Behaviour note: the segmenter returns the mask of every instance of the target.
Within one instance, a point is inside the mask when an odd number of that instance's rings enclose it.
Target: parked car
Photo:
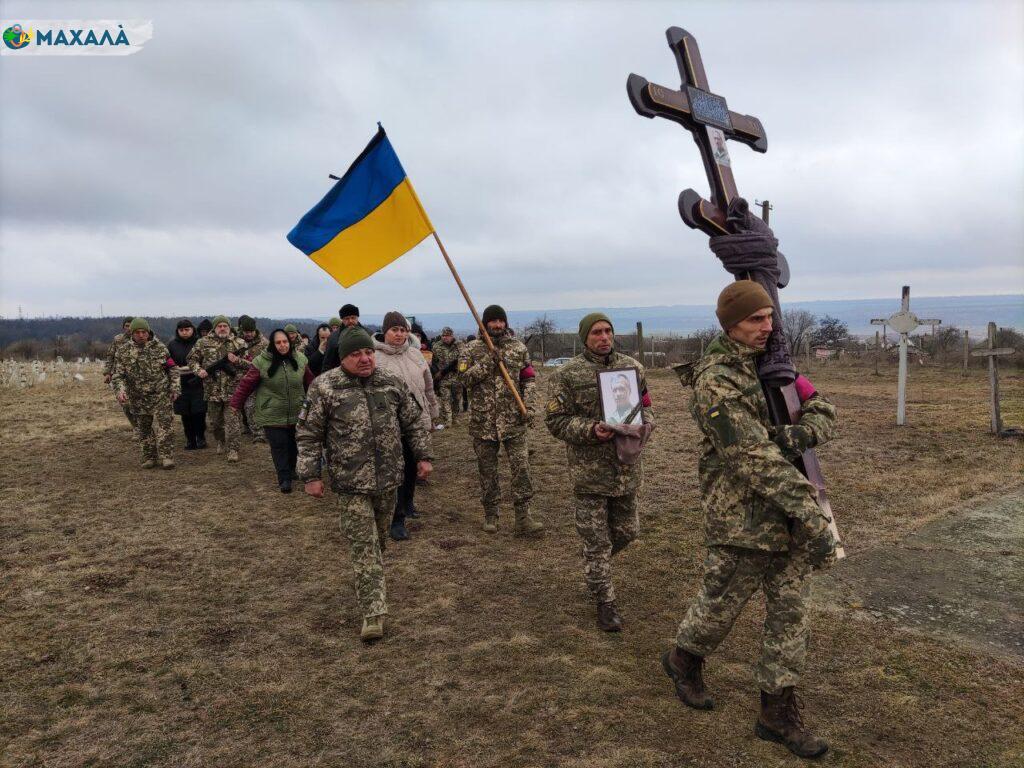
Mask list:
[[[563,365],[569,362],[573,358],[565,357],[559,357],[547,360],[544,364],[544,366],[549,367],[558,367]]]

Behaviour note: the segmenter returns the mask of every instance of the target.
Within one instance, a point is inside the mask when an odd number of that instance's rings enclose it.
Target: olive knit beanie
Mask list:
[[[593,325],[600,321],[604,321],[613,327],[613,325],[609,317],[604,312],[592,312],[582,318],[579,324],[578,333],[580,339],[585,347],[587,337]]]
[[[768,293],[759,283],[745,279],[733,282],[722,291],[718,297],[716,314],[723,329],[727,331],[734,326],[758,310],[768,307],[775,307],[772,299]]]
[[[374,349],[373,339],[367,331],[360,326],[353,326],[342,331],[339,338],[338,347],[338,351],[339,359],[343,359],[353,352],[363,349]]]

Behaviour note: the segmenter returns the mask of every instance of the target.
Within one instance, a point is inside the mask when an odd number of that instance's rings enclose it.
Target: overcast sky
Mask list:
[[[691,186],[706,194],[707,182],[690,135],[672,122],[638,117],[625,96],[630,71],[675,88],[679,78],[663,30],[677,24],[697,36],[712,89],[736,111],[760,117],[769,137],[767,155],[731,143],[732,163],[741,195],[773,202],[772,224],[794,272],[782,301],[896,296],[906,282],[916,296],[1024,292],[1024,2],[934,2],[483,2],[437,3],[249,2],[21,2],[0,2],[3,20],[152,18],[154,35],[141,52],[127,57],[4,57],[0,62],[0,311],[4,316],[99,313],[159,315],[214,313],[328,317],[345,301],[377,313],[396,307],[411,313],[459,310],[465,305],[431,240],[351,290],[342,288],[284,239],[291,227],[329,188],[328,172],[342,173],[382,123],[478,307],[494,302],[516,309],[711,303],[727,278],[701,234],[684,226],[675,208],[679,191]]]

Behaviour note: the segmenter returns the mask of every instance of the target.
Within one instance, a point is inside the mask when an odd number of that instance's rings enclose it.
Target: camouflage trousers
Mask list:
[[[245,400],[243,411],[245,422],[252,435],[252,443],[260,443],[267,442],[262,430],[255,426],[255,392]]]
[[[624,496],[606,496],[590,494],[575,494],[574,499],[576,529],[583,542],[584,573],[585,581],[592,594],[599,603],[615,601],[615,592],[611,577],[611,561],[613,556],[623,549],[636,538],[639,530],[639,520],[637,508],[637,497],[635,493]]]
[[[207,401],[207,425],[216,441],[224,445],[227,451],[239,451],[241,433],[240,416],[229,405],[227,401]]]
[[[131,412],[135,434],[141,445],[144,459],[156,461],[166,458],[171,458],[173,451],[173,414],[170,402],[168,400],[165,405],[156,408],[148,409],[144,412]]]
[[[454,413],[457,413],[460,407],[461,399],[461,385],[454,383],[442,382],[439,388],[438,400],[439,412],[439,421],[447,427],[452,425],[454,417]]]
[[[762,691],[773,694],[798,683],[804,669],[809,630],[807,611],[810,568],[803,555],[792,555],[787,552],[768,552],[731,547],[709,547],[701,589],[680,624],[676,641],[677,646],[703,657],[713,652],[726,636],[748,600],[759,588],[765,592],[766,611],[761,648],[761,658],[754,675]]]
[[[337,493],[341,528],[349,543],[351,561],[355,577],[355,589],[358,601],[364,617],[387,614],[386,590],[382,556],[396,502],[396,489],[382,493],[370,495]]]
[[[477,457],[480,480],[482,505],[486,516],[498,516],[501,497],[498,460],[500,450],[503,445],[511,468],[511,492],[514,506],[518,510],[528,507],[529,501],[533,495],[533,489],[529,471],[529,463],[526,433],[501,441],[485,440],[474,438],[474,449]]]

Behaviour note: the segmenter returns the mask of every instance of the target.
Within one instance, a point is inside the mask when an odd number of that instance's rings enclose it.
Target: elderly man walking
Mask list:
[[[207,402],[207,423],[214,436],[218,454],[227,449],[227,462],[238,462],[241,430],[238,414],[228,406],[235,387],[241,376],[241,371],[236,366],[249,367],[241,358],[247,347],[244,341],[233,334],[227,317],[221,315],[213,318],[213,332],[198,341],[187,357],[188,367],[204,381],[204,391]]]
[[[724,640],[748,600],[760,589],[766,596],[766,615],[760,658],[755,677],[761,691],[761,711],[754,729],[760,738],[778,742],[800,757],[816,757],[828,750],[828,744],[804,725],[795,688],[802,676],[809,633],[807,607],[810,572],[834,560],[837,542],[830,528],[830,519],[816,501],[816,490],[792,462],[806,450],[834,437],[837,411],[803,376],[796,380],[804,414],[797,425],[775,427],[770,420],[767,402],[757,375],[756,360],[764,351],[773,326],[773,301],[763,287],[747,279],[729,284],[718,297],[717,316],[725,332],[712,341],[699,361],[676,368],[683,383],[693,388],[691,413],[703,435],[699,471],[704,510],[707,553],[702,584],[679,627],[675,647],[663,655],[662,663],[683,703],[698,710],[714,707],[705,690],[702,672],[705,658]]]
[[[419,477],[426,478],[432,470],[429,433],[421,419],[421,408],[405,383],[399,377],[377,368],[372,337],[362,328],[357,327],[345,330],[337,341],[341,365],[317,377],[309,388],[296,431],[298,450],[297,475],[304,481],[306,494],[320,498],[324,491],[321,476],[321,455],[325,453],[332,488],[337,496],[342,530],[349,542],[357,596],[363,615],[361,639],[368,642],[384,637],[384,618],[388,611],[382,554],[396,503],[397,490],[404,476],[403,439],[410,449]]]
[[[585,581],[597,604],[597,624],[604,631],[619,631],[623,626],[611,577],[611,559],[637,537],[639,526],[637,499],[642,481],[642,464],[639,457],[630,465],[620,460],[613,439],[615,434],[603,419],[598,386],[598,373],[620,369],[634,369],[640,386],[642,423],[653,425],[653,408],[646,386],[644,368],[637,360],[614,350],[614,329],[607,315],[596,311],[580,320],[578,331],[584,351],[559,369],[550,383],[550,397],[546,410],[546,424],[552,435],[566,443],[568,464],[573,483],[576,529],[582,540]]]

